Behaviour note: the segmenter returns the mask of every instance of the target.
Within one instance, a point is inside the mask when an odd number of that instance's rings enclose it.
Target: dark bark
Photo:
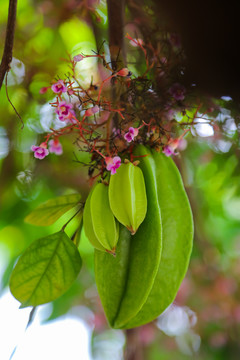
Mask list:
[[[108,14],[108,23],[109,45],[111,57],[111,64],[114,71],[118,70],[124,67],[126,63],[125,55],[124,42],[124,35],[125,13],[125,0],[107,0]],[[116,84],[114,84],[114,80],[112,78],[112,99],[114,104],[117,99],[117,93]],[[113,118],[112,124],[118,129],[118,114],[116,113]]]
[[[117,69],[122,67],[125,62],[124,39],[124,33],[123,33],[125,18],[124,16],[125,2],[124,0],[107,0],[108,12],[108,16],[109,28],[108,26],[109,34],[109,43],[111,56],[112,66],[113,70],[117,70]]]
[[[8,19],[6,33],[4,49],[1,63],[0,68],[0,91],[1,89],[4,78],[6,74],[10,69],[10,64],[12,60],[12,55],[14,39],[14,35],[16,19],[17,5],[17,0],[9,0],[9,4]]]
[[[142,344],[139,337],[139,328],[133,328],[135,329],[130,329],[126,330],[126,346],[124,359],[127,360],[144,360],[144,353]]]

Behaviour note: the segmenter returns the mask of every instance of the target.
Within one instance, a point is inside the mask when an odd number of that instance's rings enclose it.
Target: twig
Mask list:
[[[8,90],[7,79],[8,73],[7,71],[5,80],[6,90],[6,95],[8,100],[16,114],[20,120],[22,124],[21,129],[25,128],[24,127],[24,123],[22,119],[22,118],[13,104],[9,97]]]
[[[12,53],[13,49],[14,35],[16,19],[17,4],[17,0],[9,0],[8,20],[7,25],[5,41],[4,49],[1,63],[0,68],[0,91],[2,86],[2,85],[5,75],[10,69],[10,64],[12,60]]]
[[[25,332],[32,323],[33,322],[37,307],[35,306],[34,308],[33,306],[30,312],[27,324],[25,330]],[[17,344],[14,348],[10,356],[9,360],[12,360],[13,356],[14,356],[17,349],[19,345]]]
[[[82,202],[80,207],[74,215],[65,223],[61,229],[61,231],[64,231],[66,227],[77,214],[81,211],[82,211],[83,207],[83,206]]]

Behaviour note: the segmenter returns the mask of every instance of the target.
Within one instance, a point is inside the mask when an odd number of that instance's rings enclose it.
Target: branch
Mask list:
[[[14,35],[16,19],[17,4],[17,0],[9,0],[8,20],[7,25],[5,41],[4,49],[1,63],[0,68],[0,91],[1,89],[4,78],[6,74],[10,69],[10,64],[12,60],[12,53],[13,49]]]
[[[126,62],[124,44],[124,35],[123,31],[125,22],[125,0],[107,0],[108,18],[109,47],[111,56],[111,65],[113,70],[115,71],[121,68],[125,67]],[[116,84],[112,83],[112,95],[113,105],[117,100],[117,95]],[[117,112],[114,116],[113,121],[114,127],[118,128],[118,116]],[[107,129],[110,130],[110,128]]]
[[[125,63],[124,39],[123,33],[124,23],[124,16],[125,0],[107,0],[108,14],[108,19],[109,27],[108,25],[109,37],[109,43],[113,70],[116,71],[120,67],[124,67],[122,66],[118,66],[118,62],[122,63],[122,65]]]

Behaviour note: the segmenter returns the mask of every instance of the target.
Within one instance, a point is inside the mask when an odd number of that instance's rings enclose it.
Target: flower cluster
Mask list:
[[[34,146],[34,144],[31,148],[34,153],[34,157],[41,160],[45,158],[49,153],[49,151],[48,151],[46,143],[42,143],[38,146]]]
[[[47,149],[47,145],[46,142],[42,143],[38,146],[33,145],[31,148],[31,149],[34,153],[34,157],[41,160],[45,158],[49,153],[54,153],[57,155],[61,155],[63,152],[62,146],[59,141],[58,139],[53,139],[49,141],[48,146],[49,144],[49,149]]]
[[[104,53],[97,52],[92,54],[78,54],[69,59],[71,74],[65,79],[60,79],[49,86],[41,89],[40,93],[44,93],[50,88],[56,99],[50,103],[62,124],[59,130],[52,129],[46,136],[45,141],[38,146],[32,146],[35,158],[42,159],[50,153],[61,155],[63,150],[58,138],[69,133],[76,135],[76,143],[81,151],[85,151],[92,154],[92,160],[89,164],[89,176],[93,179],[99,176],[104,178],[109,171],[113,176],[124,160],[135,162],[133,152],[135,146],[140,143],[152,147],[168,156],[176,155],[178,151],[182,149],[183,138],[194,125],[194,121],[199,115],[201,105],[195,105],[195,110],[188,111],[194,108],[189,101],[189,90],[178,81],[173,81],[174,77],[169,75],[170,70],[176,73],[180,72],[180,68],[171,70],[171,60],[168,55],[172,51],[155,50],[151,43],[146,42],[139,38],[134,38],[127,34],[129,44],[142,54],[145,60],[145,72],[139,76],[134,76],[128,67],[120,67],[114,70],[106,60]],[[101,78],[98,83],[91,83],[88,89],[83,87],[78,79],[76,69],[78,63],[93,57],[98,58],[106,71],[99,74]],[[168,47],[174,52],[178,47],[170,35]],[[177,132],[174,127],[176,123],[175,117],[180,115],[187,121],[180,121]],[[114,82],[116,86],[116,98],[112,98],[110,88]],[[103,76],[107,71],[109,75]]]

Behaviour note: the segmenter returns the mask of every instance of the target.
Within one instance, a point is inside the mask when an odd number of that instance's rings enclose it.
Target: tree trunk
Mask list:
[[[135,329],[130,329],[126,330],[126,345],[124,357],[125,360],[144,360],[144,355],[142,343],[140,342],[139,333],[139,328],[133,328]]]

